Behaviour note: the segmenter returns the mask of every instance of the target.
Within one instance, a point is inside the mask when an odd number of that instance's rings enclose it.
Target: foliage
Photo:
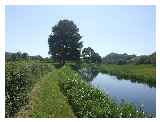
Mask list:
[[[143,64],[139,65],[129,64],[122,65],[110,64],[104,64],[97,66],[97,68],[100,72],[107,73],[112,74],[110,75],[115,75],[119,78],[131,79],[134,83],[136,79],[138,82],[142,82],[147,84],[151,87],[156,85],[156,71],[155,66],[154,66],[150,64]]]
[[[6,114],[5,112],[6,117],[14,117],[16,113],[20,110],[22,106],[26,104],[28,100],[28,96],[27,93],[28,93],[35,82],[35,80],[39,79],[40,77],[44,75],[49,71],[51,70],[51,66],[47,65],[49,64],[44,64],[37,62],[15,61],[17,62],[8,62],[4,65],[6,65],[5,78],[5,106]]]
[[[123,54],[112,53],[108,54],[108,55],[104,57],[102,62],[104,63],[111,64],[125,64],[129,62],[129,60],[137,56],[133,55],[129,55],[125,53]]]
[[[156,52],[155,52],[150,55],[151,64],[156,65]]]
[[[133,64],[151,64],[155,65],[156,63],[156,53],[154,53],[150,55],[143,55],[139,56],[133,55],[129,55],[125,53],[123,54],[111,53],[109,54],[103,58],[102,62],[105,64],[130,64],[128,63]]]
[[[52,28],[52,32],[49,36],[48,40],[49,48],[49,53],[55,61],[60,62],[61,65],[64,65],[65,61],[70,60],[74,61],[76,60],[80,60],[80,54],[82,46],[82,42],[80,42],[81,37],[79,33],[79,29],[77,27],[73,22],[74,21],[66,20],[60,20],[57,25],[56,25]]]
[[[82,56],[84,61],[88,63],[101,63],[102,61],[101,56],[97,53],[90,47],[86,48],[84,48],[82,52]]]
[[[141,56],[137,56],[130,60],[132,61],[129,62],[136,64],[151,64],[150,57],[151,56],[147,56],[143,55]]]
[[[67,97],[72,107],[74,112],[77,117],[94,117],[92,118],[99,117],[99,118],[106,117],[110,117],[108,118],[115,117],[144,117],[144,113],[141,111],[136,111],[135,107],[133,105],[126,103],[122,103],[119,105],[113,102],[113,101],[109,96],[97,89],[91,86],[86,82],[82,80],[77,72],[75,72],[68,67],[64,66],[59,72],[59,75],[61,80],[60,85],[62,91]]]
[[[32,60],[44,61],[48,61],[47,62],[51,59],[47,58],[44,58],[39,55],[33,56],[29,56],[28,53],[24,52],[25,53],[20,52],[14,53],[9,52],[5,52],[5,57],[6,61],[20,61],[24,60],[22,61],[27,60],[25,61]]]

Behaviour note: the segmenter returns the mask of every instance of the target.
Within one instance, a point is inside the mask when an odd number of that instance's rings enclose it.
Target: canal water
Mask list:
[[[112,97],[112,98],[115,102],[120,103],[123,101],[125,101],[135,105],[138,108],[140,108],[144,110],[144,112],[151,113],[155,113],[156,111],[156,88],[154,87],[152,87],[146,84],[140,83],[138,81],[134,81],[134,82],[131,80],[119,79],[115,76],[112,76],[108,74],[104,74],[100,72],[98,72],[94,69],[90,68],[92,69],[84,69],[80,70],[80,72],[82,76],[82,78],[85,78],[90,84],[106,93],[107,94]]]

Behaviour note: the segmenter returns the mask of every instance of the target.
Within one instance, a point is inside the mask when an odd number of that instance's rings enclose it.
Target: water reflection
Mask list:
[[[155,91],[156,93],[155,87],[154,87],[150,84],[148,84],[134,80],[125,80],[124,78],[117,76],[112,76],[105,73],[98,72],[98,71],[96,68],[92,67],[86,67],[84,68],[78,70],[78,71],[81,75],[82,78],[87,81],[94,86],[104,91],[105,93],[110,95],[113,99],[119,103],[123,100],[121,99],[123,99],[135,105],[139,108],[140,105],[144,104],[144,108],[145,112],[151,112],[155,113],[156,106],[155,105]]]
[[[140,107],[138,106],[144,105],[144,111],[147,112],[151,113],[155,113],[156,109],[156,90],[153,86],[151,89],[148,85],[142,83],[134,82],[134,83],[129,80],[123,80],[125,79],[119,80],[114,76],[113,76],[106,74],[99,73],[90,83],[97,88],[103,91],[107,94],[109,94],[112,98],[112,99],[118,103],[119,103],[123,100],[124,100],[130,103],[135,105],[138,109]]]
[[[89,68],[83,68],[79,70],[79,72],[81,75],[82,79],[83,79],[89,82],[93,81],[93,80],[98,74],[99,73],[96,68],[92,67],[87,67]]]
[[[89,82],[93,81],[93,79],[99,74],[97,73],[101,73],[105,75],[107,73],[100,72],[94,67],[84,67],[86,68],[81,68],[80,70],[80,68],[76,70],[80,73],[80,74],[83,79]],[[123,80],[121,81],[126,80],[128,80],[133,83],[145,84],[146,85],[150,87],[151,89],[152,87],[155,88],[156,87],[154,83],[152,82],[148,82],[140,81],[132,79],[130,79],[126,77],[125,78],[119,75],[120,76],[115,76],[116,75],[110,74],[108,74],[116,77],[114,78],[118,79],[119,81]]]

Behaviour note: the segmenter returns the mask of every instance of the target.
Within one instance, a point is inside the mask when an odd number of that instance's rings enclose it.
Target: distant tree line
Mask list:
[[[156,65],[156,52],[155,52],[150,55],[143,55],[139,56],[133,55],[129,55],[125,53],[124,54],[112,53],[109,54],[102,59],[102,62],[106,64],[126,64],[130,63],[137,64],[151,64]]]
[[[37,60],[42,61],[51,62],[51,58],[45,57],[47,58],[44,58],[39,55],[33,56],[29,56],[29,54],[25,52],[23,53],[19,51],[19,52],[14,53],[10,52],[5,52],[5,60],[8,61],[13,61],[28,60]]]

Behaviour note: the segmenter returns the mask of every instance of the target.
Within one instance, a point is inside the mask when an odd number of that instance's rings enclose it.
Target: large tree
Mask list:
[[[52,29],[51,35],[50,33],[48,40],[49,48],[49,54],[51,54],[52,58],[56,61],[57,61],[62,65],[64,65],[65,61],[69,60],[72,61],[76,61],[80,59],[80,54],[82,46],[83,46],[81,40],[80,42],[81,36],[79,33],[79,30],[75,24],[74,25],[73,21],[67,20],[60,20],[57,25],[55,25]]]

